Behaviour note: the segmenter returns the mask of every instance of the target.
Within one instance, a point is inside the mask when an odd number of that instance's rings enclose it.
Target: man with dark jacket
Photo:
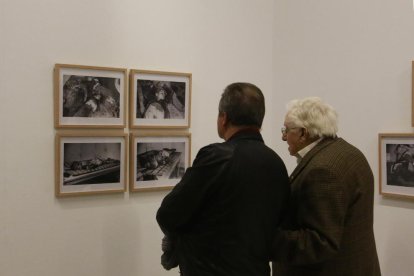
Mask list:
[[[157,221],[167,238],[163,240],[164,249],[170,258],[166,268],[174,267],[174,257],[183,276],[270,276],[269,259],[272,239],[287,203],[289,188],[287,172],[283,162],[276,153],[264,144],[260,131],[265,111],[264,98],[260,89],[250,83],[234,83],[227,87],[221,97],[217,122],[218,135],[226,142],[208,145],[199,151],[192,165],[186,172],[182,179],[164,199],[157,213]],[[172,248],[168,244],[173,245],[173,251],[167,251]]]
[[[290,102],[282,131],[282,139],[287,142],[289,153],[297,158],[298,164],[290,176],[291,186],[291,198],[284,228],[276,232],[274,243],[274,262],[273,276],[381,276],[373,229],[373,215],[374,181],[370,166],[361,151],[341,138],[337,138],[337,115],[334,109],[319,98],[312,97]]]

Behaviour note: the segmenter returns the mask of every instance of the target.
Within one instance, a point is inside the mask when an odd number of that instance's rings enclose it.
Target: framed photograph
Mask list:
[[[55,110],[55,128],[80,128],[84,127],[93,128],[126,128],[126,113],[127,69],[117,68],[99,67],[76,65],[56,64],[54,70]]]
[[[189,73],[182,73],[136,70],[130,70],[130,128],[189,128],[190,124],[191,96],[192,75]]]
[[[130,139],[130,191],[139,191],[156,190],[171,189],[179,182],[190,162],[191,137],[189,133],[166,133],[138,134],[132,133]]]
[[[379,189],[381,195],[388,196],[394,196],[399,197],[414,198],[414,133],[408,134],[379,134],[379,170],[380,174]]]
[[[74,132],[70,133],[56,133],[56,177],[55,190],[58,197],[66,196],[122,192],[126,191],[126,172],[128,135],[123,133],[89,133]]]

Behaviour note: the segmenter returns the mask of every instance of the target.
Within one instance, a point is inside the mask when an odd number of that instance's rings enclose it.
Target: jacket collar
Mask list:
[[[340,138],[325,138],[321,141],[307,153],[293,171],[290,176],[290,181],[292,182],[297,176],[316,155],[323,149],[330,145],[334,142]]]
[[[226,142],[233,142],[245,139],[250,139],[257,140],[263,142],[263,139],[258,128],[245,128],[240,130],[231,136]]]

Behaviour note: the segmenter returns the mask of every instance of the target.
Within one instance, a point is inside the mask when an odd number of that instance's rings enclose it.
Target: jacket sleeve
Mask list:
[[[286,229],[277,229],[273,245],[274,260],[296,265],[310,264],[320,262],[329,258],[338,252],[341,243],[347,206],[347,202],[346,195],[343,189],[343,179],[339,179],[337,175],[328,169],[322,168],[318,168],[309,172],[305,179],[301,184],[296,203],[298,207],[296,220],[298,226],[290,230]]]
[[[176,234],[191,220],[202,204],[208,192],[210,184],[216,176],[219,170],[217,168],[223,165],[226,159],[224,155],[217,153],[217,149],[214,145],[210,145],[201,149],[198,153],[192,167],[188,168],[181,180],[163,200],[160,207],[157,212],[156,219],[161,229],[165,234],[172,235]]]

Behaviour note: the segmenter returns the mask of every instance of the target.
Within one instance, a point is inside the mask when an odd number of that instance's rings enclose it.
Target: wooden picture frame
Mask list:
[[[120,132],[86,132],[73,131],[69,132],[57,132],[55,139],[55,195],[58,197],[107,193],[125,192],[127,180],[126,178],[128,135]]]
[[[191,101],[192,73],[187,73],[167,72],[131,69],[130,72],[130,104],[129,108],[130,116],[130,128],[189,128],[191,116]]]
[[[55,124],[55,128],[126,128],[127,84],[127,69],[119,68],[62,64],[56,64],[54,68]]]
[[[379,191],[381,195],[388,196],[408,198],[414,199],[414,133],[379,133]]]
[[[159,132],[145,133],[142,132],[138,133],[130,133],[130,192],[172,189],[180,180],[184,174],[190,163],[191,153],[191,134],[178,132],[163,133]]]
[[[411,109],[412,113],[412,125],[414,128],[414,59],[412,62],[412,74],[411,78],[412,82],[412,105]]]

